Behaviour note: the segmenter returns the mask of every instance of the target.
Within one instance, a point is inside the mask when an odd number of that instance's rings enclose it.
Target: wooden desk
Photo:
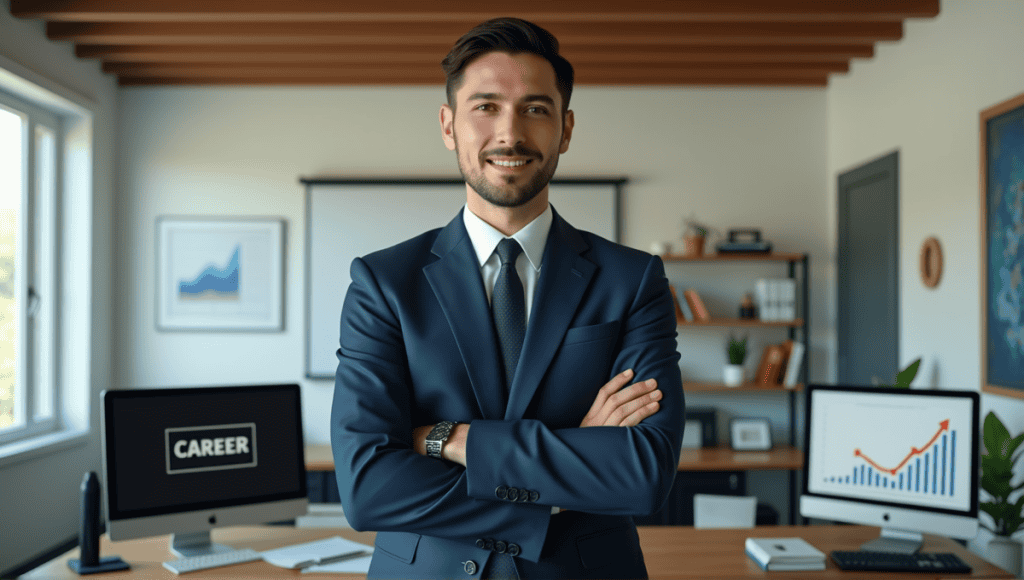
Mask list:
[[[764,572],[745,555],[744,542],[747,537],[802,537],[825,553],[835,549],[856,550],[863,542],[878,536],[879,528],[859,526],[773,526],[750,529],[700,530],[689,527],[650,526],[639,528],[640,540],[651,580],[770,578],[774,580],[833,578],[848,580],[899,578],[898,574],[839,571],[829,560],[825,571]],[[374,532],[356,532],[350,529],[298,529],[286,527],[267,526],[233,528],[213,531],[214,541],[237,547],[247,547],[262,550],[338,535],[372,545]],[[173,557],[168,551],[167,536],[111,543],[104,535],[101,541],[101,556],[118,555],[131,564],[132,571],[89,576],[95,580],[164,579],[180,579],[160,564]],[[234,566],[211,569],[188,577],[203,578],[363,578],[359,575],[302,574],[298,571],[281,569],[263,562],[253,562]],[[954,552],[974,568],[972,575],[955,575],[959,578],[1007,579],[1013,576],[970,552],[952,540],[926,535],[923,550]],[[66,566],[66,560],[79,554],[76,548],[29,573],[21,578],[53,580],[80,578]],[[929,580],[943,577],[925,573],[914,573],[914,580]]]

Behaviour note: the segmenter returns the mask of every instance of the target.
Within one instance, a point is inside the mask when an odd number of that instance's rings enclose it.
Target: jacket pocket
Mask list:
[[[398,560],[408,564],[413,562],[421,535],[407,532],[381,532],[376,535],[375,548]]]
[[[567,330],[562,344],[581,343],[603,339],[616,336],[619,330],[620,322],[614,320],[609,322],[593,325],[571,328]]]

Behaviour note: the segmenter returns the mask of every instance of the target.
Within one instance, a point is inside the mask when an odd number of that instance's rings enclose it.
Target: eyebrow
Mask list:
[[[523,98],[523,102],[540,102],[548,104],[554,107],[555,105],[554,99],[550,96],[543,94],[534,94],[532,95],[528,95]],[[503,95],[496,93],[474,93],[467,98],[468,101],[481,100],[499,100],[503,98]]]

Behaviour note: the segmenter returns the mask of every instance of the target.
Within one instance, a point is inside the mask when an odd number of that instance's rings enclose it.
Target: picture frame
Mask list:
[[[284,250],[285,220],[272,217],[190,217],[160,216],[156,224],[156,326],[158,331],[277,332],[284,330]]]
[[[682,447],[692,449],[704,447],[714,447],[717,443],[717,414],[715,408],[690,408],[685,411],[685,421]]]
[[[763,451],[772,449],[771,426],[770,421],[766,418],[746,417],[748,418],[733,418],[730,422],[730,441],[732,449],[739,451]]]
[[[1014,164],[1014,159],[1024,158],[1024,93],[983,110],[980,114],[980,137],[981,261],[983,273],[981,277],[981,382],[983,391],[1011,397],[1024,398],[1024,330],[1020,326],[1019,312],[1024,302],[1015,285],[1014,278],[1024,266],[1024,247],[1009,232],[1024,226],[1020,209],[1020,195],[1024,194],[1024,176]]]

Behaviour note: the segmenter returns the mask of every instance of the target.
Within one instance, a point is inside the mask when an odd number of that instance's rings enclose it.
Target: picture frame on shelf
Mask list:
[[[714,447],[717,443],[717,414],[715,408],[693,408],[685,410],[685,421],[682,448],[689,448]]]
[[[157,265],[156,326],[159,331],[275,332],[283,330],[284,247],[285,221],[279,218],[250,217],[184,217],[162,216],[157,219]]]
[[[733,450],[742,451],[764,451],[772,449],[771,426],[770,421],[766,418],[744,417],[746,418],[733,418],[730,422],[730,442]]]

